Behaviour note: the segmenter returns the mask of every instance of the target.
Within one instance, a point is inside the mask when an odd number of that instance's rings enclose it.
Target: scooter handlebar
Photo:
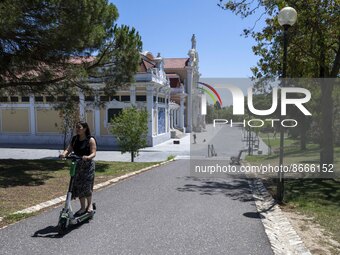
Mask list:
[[[76,160],[80,160],[83,158],[74,154],[72,154],[70,155],[65,157],[65,159]]]

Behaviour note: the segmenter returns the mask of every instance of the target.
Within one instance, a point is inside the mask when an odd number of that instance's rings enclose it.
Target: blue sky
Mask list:
[[[147,50],[151,52],[156,56],[159,51],[163,57],[187,57],[187,53],[191,46],[191,40],[192,34],[195,34],[197,39],[197,48],[199,55],[200,62],[199,66],[202,77],[239,77],[245,78],[251,76],[250,67],[255,66],[258,58],[253,55],[251,48],[255,43],[252,38],[244,38],[241,34],[244,28],[253,27],[256,17],[248,18],[244,20],[230,12],[222,10],[217,6],[218,0],[110,0],[117,6],[119,13],[118,24],[124,24],[135,27],[139,32],[142,38],[143,44],[143,50]],[[261,23],[255,28],[260,29]]]

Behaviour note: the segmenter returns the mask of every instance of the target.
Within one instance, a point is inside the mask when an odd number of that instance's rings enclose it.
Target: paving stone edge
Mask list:
[[[286,216],[284,215],[279,206],[269,193],[265,187],[260,179],[248,179],[249,186],[251,187],[256,206],[259,213],[267,235],[269,239],[272,249],[275,255],[312,255],[310,251],[306,248],[303,242],[291,224]]]

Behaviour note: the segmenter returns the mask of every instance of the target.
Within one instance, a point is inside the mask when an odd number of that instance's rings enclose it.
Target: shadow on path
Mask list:
[[[41,229],[35,232],[32,236],[33,237],[53,238],[61,238],[64,236],[58,233],[58,227],[56,226],[48,226],[48,227]]]
[[[67,229],[63,234],[59,234],[58,231],[58,226],[49,226],[45,228],[39,230],[35,232],[32,236],[32,237],[49,238],[62,238],[66,235],[75,230],[79,228],[84,224],[90,223],[88,222],[90,221],[85,221],[75,225],[70,225]]]
[[[220,179],[210,179],[200,178],[187,176],[183,178],[187,181],[191,183],[186,184],[182,187],[177,188],[178,191],[183,192],[198,192],[202,195],[219,195],[221,194],[234,200],[238,200],[244,202],[254,201],[249,185],[247,180],[237,179],[230,179],[226,180]]]
[[[257,212],[247,212],[243,214],[244,216],[249,218],[256,219],[262,219],[266,218],[259,213]]]

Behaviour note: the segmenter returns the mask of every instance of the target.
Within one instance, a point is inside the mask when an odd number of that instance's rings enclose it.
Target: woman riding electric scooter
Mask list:
[[[73,137],[71,142],[67,149],[58,157],[64,158],[68,155],[73,152],[78,156],[82,157],[82,160],[78,161],[76,167],[77,169],[75,178],[75,182],[73,186],[72,194],[72,198],[76,198],[79,197],[80,203],[80,210],[77,211],[74,216],[79,216],[85,213],[90,213],[93,211],[92,198],[93,187],[94,183],[95,169],[95,163],[93,159],[96,155],[96,141],[91,135],[90,129],[87,123],[79,121],[76,125],[76,129],[77,135]]]

